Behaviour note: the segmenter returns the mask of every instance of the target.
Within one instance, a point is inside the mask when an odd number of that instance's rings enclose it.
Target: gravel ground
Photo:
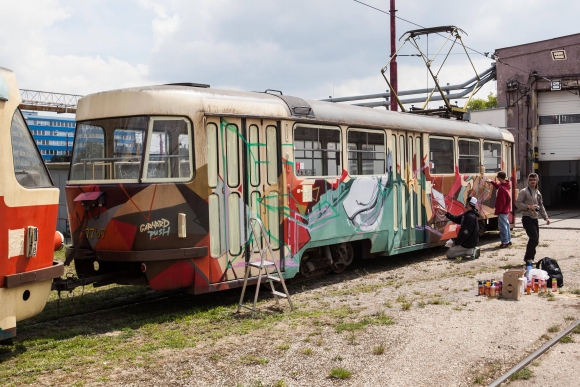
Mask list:
[[[580,289],[580,261],[577,254],[580,231],[580,218],[558,220],[579,214],[551,215],[554,225],[541,229],[537,259],[547,256],[557,259],[564,274],[565,287],[551,300],[534,294],[524,296],[519,302],[477,296],[477,279],[500,278],[507,267],[521,266],[527,237],[521,228],[515,228],[512,248],[500,250],[498,233],[484,236],[480,242],[482,253],[480,259],[460,262],[445,259],[443,248],[356,263],[353,269],[340,275],[332,275],[291,286],[293,301],[303,310],[314,309],[351,308],[351,314],[344,320],[356,322],[379,315],[391,316],[394,325],[371,324],[354,331],[337,332],[335,319],[318,318],[307,324],[281,323],[273,329],[254,331],[250,334],[229,336],[214,342],[203,342],[191,349],[160,351],[157,362],[147,367],[114,368],[105,385],[134,386],[455,386],[487,385],[538,348],[557,333],[548,330],[556,325],[561,329],[580,318],[580,298],[570,290]],[[580,382],[580,335],[573,335],[574,343],[557,345],[529,367],[532,379],[509,382],[511,386],[578,386]],[[339,380],[327,376],[334,367],[341,367],[351,372],[350,378]],[[46,375],[38,383],[50,385],[58,379],[57,375]],[[85,386],[102,386],[106,383],[86,380]]]

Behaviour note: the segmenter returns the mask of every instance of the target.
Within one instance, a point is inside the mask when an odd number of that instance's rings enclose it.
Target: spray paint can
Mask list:
[[[483,281],[478,281],[478,295],[485,295],[485,292],[484,285]]]
[[[552,278],[551,281],[552,292],[557,292],[557,280],[554,278]]]

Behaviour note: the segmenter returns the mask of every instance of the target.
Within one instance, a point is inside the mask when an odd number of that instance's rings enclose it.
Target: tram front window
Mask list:
[[[70,181],[110,181],[137,182],[154,178],[158,180],[185,181],[191,178],[193,170],[192,166],[191,127],[189,120],[179,117],[159,117],[140,116],[132,117],[92,120],[79,123],[77,128],[70,177]],[[143,170],[147,171],[144,177],[140,175]],[[144,142],[147,137],[149,146]],[[145,168],[142,167],[145,160]]]

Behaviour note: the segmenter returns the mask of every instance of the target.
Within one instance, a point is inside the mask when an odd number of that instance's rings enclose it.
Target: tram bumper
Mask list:
[[[44,309],[51,289],[52,280],[61,276],[64,272],[64,267],[62,262],[53,262],[52,266],[45,268],[4,276],[4,287],[0,289],[0,341],[7,340],[16,335],[16,322],[29,318],[38,314]]]

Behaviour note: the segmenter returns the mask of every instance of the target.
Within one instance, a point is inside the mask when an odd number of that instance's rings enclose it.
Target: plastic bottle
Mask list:
[[[478,295],[485,295],[484,285],[483,281],[478,281]]]
[[[495,298],[496,296],[496,292],[497,288],[495,282],[493,282],[490,288],[490,292],[489,296]]]
[[[485,284],[485,295],[488,296],[489,296],[490,292],[490,287],[491,285],[489,280],[487,280]]]
[[[503,282],[502,281],[498,281],[498,286],[497,295],[498,297],[502,295],[503,286]]]
[[[547,293],[548,289],[547,288],[547,280],[543,279],[542,280],[542,291],[545,293]]]
[[[539,280],[535,275],[532,280],[533,282],[533,291],[536,293],[540,292],[539,291]]]
[[[554,278],[551,279],[551,283],[552,293],[557,292],[557,280]]]
[[[533,267],[531,263],[529,262],[528,262],[525,269],[526,270],[525,273],[525,277],[529,279],[529,273],[530,271]]]

